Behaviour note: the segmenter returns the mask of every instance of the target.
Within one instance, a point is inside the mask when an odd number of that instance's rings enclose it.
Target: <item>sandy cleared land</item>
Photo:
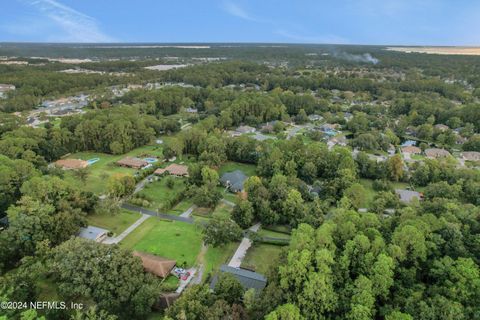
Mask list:
[[[179,64],[177,65],[160,65],[148,66],[144,68],[146,69],[160,71],[162,71],[174,69],[181,68],[189,66],[185,64]]]
[[[452,55],[480,55],[480,47],[389,47],[385,50],[402,52],[409,53],[423,53],[429,54]]]

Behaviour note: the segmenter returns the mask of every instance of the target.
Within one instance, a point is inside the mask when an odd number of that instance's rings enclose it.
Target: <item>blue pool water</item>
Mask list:
[[[149,163],[153,163],[158,162],[158,159],[154,158],[145,158],[143,159]]]
[[[94,158],[87,160],[89,166],[90,165],[91,165],[95,163],[101,159],[99,158]]]

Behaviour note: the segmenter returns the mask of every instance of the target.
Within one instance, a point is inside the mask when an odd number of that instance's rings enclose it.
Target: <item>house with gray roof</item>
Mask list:
[[[220,273],[228,273],[233,275],[240,283],[245,290],[251,289],[253,288],[257,294],[261,292],[265,287],[267,283],[267,279],[261,274],[251,271],[244,269],[231,267],[226,265],[222,265],[219,269]],[[210,287],[213,291],[218,281],[218,273],[213,278],[210,284]]]
[[[222,175],[220,179],[221,183],[226,187],[232,192],[239,192],[243,191],[244,187],[244,183],[248,176],[247,176],[240,170],[234,170],[236,171],[226,173]]]
[[[79,231],[78,237],[86,239],[95,241],[96,242],[101,242],[107,237],[108,231],[108,230],[93,226],[89,226],[85,228],[81,228],[80,233]]]
[[[423,197],[422,193],[421,193],[414,191],[402,189],[395,189],[395,193],[399,196],[401,202],[408,204],[409,203],[415,198],[419,200],[421,200]]]

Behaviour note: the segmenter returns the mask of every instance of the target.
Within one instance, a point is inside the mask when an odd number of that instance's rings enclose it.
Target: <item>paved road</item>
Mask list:
[[[150,218],[150,215],[142,214],[142,217],[140,218],[134,223],[130,226],[118,236],[113,238],[109,237],[103,241],[103,243],[108,244],[116,244],[123,240],[124,238],[139,226],[147,219]]]
[[[148,215],[170,220],[179,221],[192,224],[195,222],[192,218],[188,218],[172,215],[161,213],[160,213],[130,204],[126,203],[122,203],[121,207],[128,210],[137,212]]]

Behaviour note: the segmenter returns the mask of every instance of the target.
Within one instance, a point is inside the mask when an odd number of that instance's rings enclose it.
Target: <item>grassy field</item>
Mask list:
[[[215,271],[223,264],[227,264],[229,259],[233,256],[238,246],[238,243],[230,243],[224,246],[218,247],[208,247],[207,251],[204,258],[205,262],[205,270],[204,277],[206,277],[210,272]]]
[[[223,203],[219,203],[216,207],[212,214],[212,216],[223,217],[230,217],[231,213],[233,209],[232,207]]]
[[[145,196],[150,203],[149,209],[156,209],[160,208],[170,201],[174,200],[178,194],[185,190],[185,180],[181,178],[171,178],[174,182],[174,186],[171,188],[167,188],[166,182],[169,180],[165,177],[159,180],[145,185],[145,188],[139,192],[139,196]]]
[[[237,170],[240,170],[244,172],[247,176],[252,176],[256,175],[256,169],[255,165],[250,164],[246,164],[235,162],[226,162],[226,163],[222,165],[219,169],[219,174],[220,176],[225,173]]]
[[[181,214],[190,208],[193,204],[194,203],[190,200],[186,199],[176,205],[175,207],[168,211],[168,214],[179,215]]]
[[[290,235],[283,233],[273,231],[264,229],[260,229],[257,234],[262,237],[268,237],[286,239],[290,239],[291,237]]]
[[[116,235],[118,235],[131,225],[142,216],[140,213],[128,211],[129,210],[122,209],[119,213],[115,215],[105,214],[95,214],[87,216],[88,223],[91,225],[103,228],[108,230],[112,232]]]
[[[200,228],[193,224],[155,219],[156,218],[150,218],[134,231],[130,234],[121,242],[121,246],[125,248],[141,251],[176,260],[179,266],[185,261],[188,266],[193,266],[200,251],[202,240],[202,236]]]
[[[253,269],[257,272],[265,275],[270,267],[275,264],[277,259],[281,253],[282,247],[273,245],[265,244],[259,244],[253,246],[248,250],[246,255],[242,263],[242,267]]]
[[[135,175],[136,170],[115,165],[117,161],[127,156],[143,158],[149,156],[158,157],[162,158],[162,147],[157,145],[148,145],[133,150],[123,155],[115,155],[91,152],[81,152],[69,155],[67,159],[78,159],[87,160],[95,158],[99,158],[100,160],[88,166],[89,175],[85,183],[81,183],[84,187],[85,190],[93,192],[97,194],[101,194],[105,193],[107,186],[108,178],[114,174],[122,174]],[[67,180],[78,183],[78,180],[73,173],[74,172],[67,171],[65,175]]]

